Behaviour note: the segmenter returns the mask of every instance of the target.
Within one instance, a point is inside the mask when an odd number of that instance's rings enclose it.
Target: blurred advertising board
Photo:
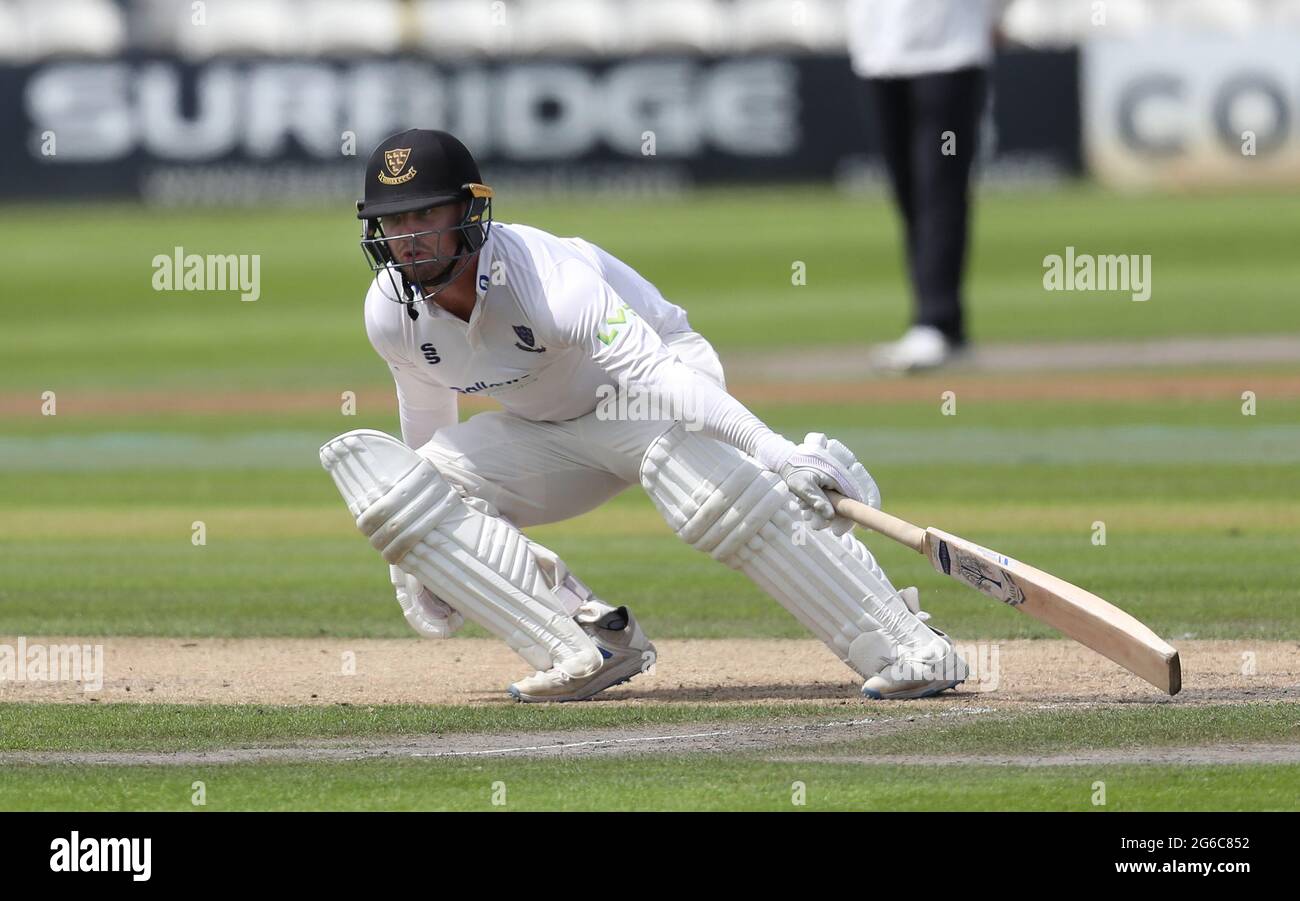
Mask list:
[[[410,126],[444,127],[466,140],[494,183],[557,191],[663,192],[698,185],[855,180],[880,168],[863,90],[842,56],[764,56],[613,60],[516,60],[448,65],[415,58],[372,60],[215,60],[204,63],[146,57],[96,61],[57,60],[29,66],[0,67],[0,118],[12,124],[0,155],[0,198],[139,197],[161,204],[278,203],[353,197],[368,150],[386,135]],[[1075,53],[1014,53],[999,59],[985,156],[991,172],[1054,179],[1078,174],[1081,162]]]
[[[1083,105],[1085,154],[1089,171],[1102,182],[1115,187],[1195,187],[1252,184],[1300,184],[1300,31],[1279,31],[1240,36],[1163,32],[1138,42],[1101,40],[1087,44],[1082,52],[1084,97]]]

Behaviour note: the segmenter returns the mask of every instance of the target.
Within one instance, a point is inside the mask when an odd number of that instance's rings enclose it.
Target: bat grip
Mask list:
[[[925,543],[926,533],[924,529],[902,519],[846,497],[833,490],[827,490],[826,493],[836,512],[863,527],[879,533],[921,554],[926,554]]]

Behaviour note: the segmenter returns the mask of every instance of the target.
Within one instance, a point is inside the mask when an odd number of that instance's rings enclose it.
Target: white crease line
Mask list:
[[[695,739],[759,733],[768,730],[787,733],[807,730],[866,725],[884,721],[906,722],[917,719],[941,718],[962,715],[994,712],[995,708],[978,707],[907,717],[865,718],[846,721],[837,721],[742,729],[719,730],[707,732],[652,736],[642,736],[614,739],[601,739],[541,745],[462,751],[432,752],[411,752],[410,757],[431,759],[451,757],[478,756],[558,750],[609,745],[661,742],[677,739]]]
[[[718,730],[720,731],[660,736],[637,737],[618,739],[590,740],[578,742],[564,742],[552,745],[523,746],[507,748],[428,753],[414,752],[411,757],[433,758],[464,756],[484,756],[488,755],[564,749],[588,746],[611,745],[615,744],[664,741],[668,740],[702,738],[736,734],[741,730]]]
[[[440,752],[411,751],[406,748],[379,744],[367,748],[343,749],[344,753],[333,754],[334,747],[313,747],[309,746],[213,748],[196,751],[107,751],[85,752],[19,751],[0,751],[0,763],[45,764],[70,764],[83,763],[91,766],[184,765],[186,760],[197,760],[204,764],[258,762],[257,755],[266,753],[268,760],[293,761],[325,760],[330,761],[350,761],[402,756],[427,759],[497,755],[611,745],[663,742],[675,739],[692,739],[747,734],[754,735],[787,733],[895,722],[899,723],[998,712],[996,707],[971,707],[908,715],[860,718],[846,721],[833,721],[757,726],[692,733],[561,742],[557,744]],[[483,733],[455,733],[448,737],[453,739],[462,735],[491,736]],[[229,759],[216,761],[221,755],[228,755]]]

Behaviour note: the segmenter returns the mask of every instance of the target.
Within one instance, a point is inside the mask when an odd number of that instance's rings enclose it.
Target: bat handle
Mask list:
[[[879,533],[921,554],[926,554],[925,541],[926,533],[924,529],[902,519],[846,497],[833,490],[827,490],[826,493],[837,513],[863,527]]]

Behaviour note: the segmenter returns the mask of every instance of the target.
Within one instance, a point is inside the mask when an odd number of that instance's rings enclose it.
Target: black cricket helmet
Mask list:
[[[428,298],[425,287],[443,288],[457,278],[487,239],[491,223],[492,189],[483,183],[477,163],[463,143],[445,131],[412,128],[387,138],[372,152],[366,166],[363,200],[357,202],[357,218],[363,221],[361,244],[373,271],[400,275],[402,301],[415,319],[414,301]],[[466,210],[458,223],[450,228],[388,235],[383,230],[380,218],[464,201]],[[392,247],[405,239],[414,247],[417,239],[435,234],[440,240],[442,232],[455,233],[455,254],[414,259],[410,263],[398,265]],[[421,263],[450,263],[437,279],[422,286],[407,276]]]

